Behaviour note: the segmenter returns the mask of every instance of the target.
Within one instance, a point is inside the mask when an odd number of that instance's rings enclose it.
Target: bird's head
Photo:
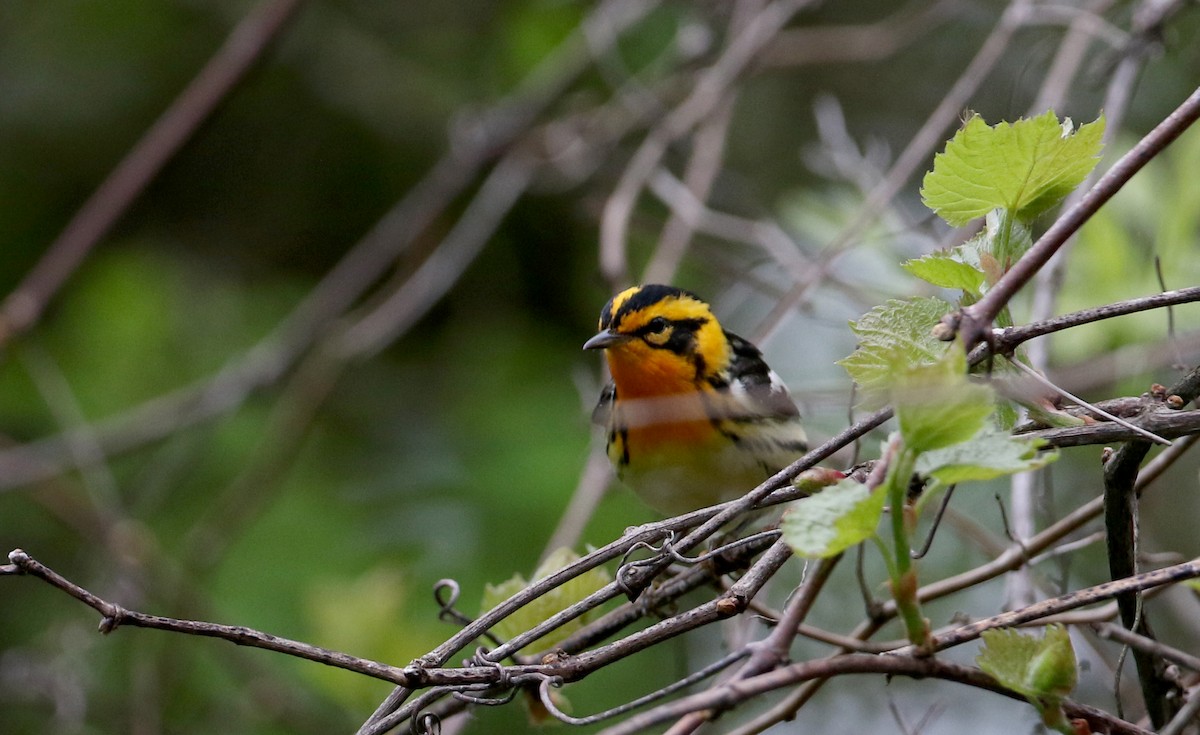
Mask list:
[[[705,380],[726,367],[731,359],[731,349],[724,332],[707,303],[688,291],[665,285],[651,284],[630,288],[614,296],[602,310],[599,323],[600,331],[583,345],[584,349],[604,349],[618,390],[626,395],[651,395],[676,392]]]

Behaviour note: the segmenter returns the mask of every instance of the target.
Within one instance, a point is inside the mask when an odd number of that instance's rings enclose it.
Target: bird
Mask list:
[[[606,451],[619,479],[653,509],[669,517],[739,497],[802,455],[808,448],[799,410],[783,382],[764,360],[761,351],[749,341],[723,329],[708,303],[692,292],[668,285],[648,284],[628,288],[615,295],[601,310],[598,332],[584,343],[584,350],[603,350],[612,380],[603,389],[591,419],[606,430]]]

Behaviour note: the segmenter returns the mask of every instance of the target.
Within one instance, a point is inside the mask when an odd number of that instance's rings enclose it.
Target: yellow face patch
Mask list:
[[[609,327],[608,321],[612,314],[620,314],[624,305],[629,299],[633,295],[641,290],[641,286],[634,286],[623,291],[613,297],[601,316],[599,327],[604,329]]]
[[[673,326],[668,322],[663,322],[660,328],[655,331],[646,332],[642,335],[644,340],[652,345],[659,346],[664,346],[669,342],[674,330]]]

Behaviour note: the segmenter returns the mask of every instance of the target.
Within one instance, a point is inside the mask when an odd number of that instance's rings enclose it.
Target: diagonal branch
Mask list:
[[[51,299],[151,182],[261,58],[300,4],[299,0],[264,0],[241,20],[207,64],[102,182],[75,214],[39,261],[0,306],[0,345],[24,332],[36,323]]]
[[[1019,625],[1115,597],[1200,577],[1200,558],[1191,561],[1101,584],[1041,601],[1021,609],[1000,614],[968,624],[932,638],[930,645],[931,651],[940,651],[977,638],[985,630]],[[910,645],[892,652],[897,655],[910,655],[918,652],[915,646]]]
[[[1008,327],[994,332],[993,340],[995,354],[1007,354],[1023,343],[1032,339],[1085,324],[1153,309],[1200,301],[1200,286],[1164,292],[1089,308],[1019,326]],[[980,351],[979,360],[984,355]]]
[[[1068,239],[1145,165],[1177,138],[1200,117],[1200,88],[1197,88],[1189,97],[1115,164],[1079,202],[1060,217],[978,302],[964,308],[951,318],[969,350],[984,341],[994,319],[1013,297],[1049,260]]]
[[[982,671],[935,658],[908,656],[878,656],[867,654],[852,654],[794,664],[745,680],[732,683],[684,698],[634,717],[617,726],[602,731],[600,735],[631,735],[663,722],[703,709],[727,710],[753,697],[804,682],[810,682],[847,674],[878,674],[890,676],[932,677],[958,682],[1024,701],[1024,697],[1001,686]],[[1149,731],[1114,717],[1103,711],[1067,700],[1062,705],[1069,718],[1086,720],[1094,731],[1124,735],[1150,735]]]
[[[731,87],[758,57],[763,48],[772,41],[788,21],[813,0],[774,0],[747,22],[743,30],[732,38],[719,59],[699,75],[689,96],[665,116],[643,141],[624,170],[619,181],[605,204],[601,222],[600,241],[600,270],[610,284],[623,286],[630,278],[625,245],[628,226],[639,194],[674,141],[691,130],[713,112],[726,97]]]

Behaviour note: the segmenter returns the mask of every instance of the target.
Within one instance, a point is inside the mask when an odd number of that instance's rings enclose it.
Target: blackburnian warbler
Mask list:
[[[630,288],[614,296],[600,313],[599,332],[584,344],[584,349],[604,349],[613,381],[603,391],[592,418],[607,430],[607,453],[620,479],[653,508],[670,516],[738,497],[799,457],[807,448],[798,410],[782,381],[764,362],[761,352],[749,341],[723,330],[708,304],[690,292],[664,285],[646,285]]]

